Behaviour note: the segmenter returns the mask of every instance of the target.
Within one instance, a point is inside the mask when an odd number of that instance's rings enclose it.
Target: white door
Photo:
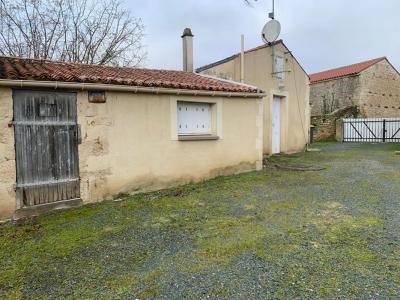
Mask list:
[[[280,150],[281,144],[281,122],[280,118],[281,114],[281,98],[276,96],[273,97],[272,112],[272,154],[277,154],[281,152],[281,148]]]

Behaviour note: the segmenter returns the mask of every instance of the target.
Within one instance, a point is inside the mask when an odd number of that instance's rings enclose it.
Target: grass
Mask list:
[[[323,151],[293,156],[272,157],[270,161],[280,163],[306,163],[323,166],[325,170],[318,172],[281,171],[270,168],[264,171],[225,177],[158,192],[133,196],[125,201],[105,203],[44,215],[24,225],[4,224],[0,229],[0,299],[22,299],[71,298],[101,299],[204,298],[312,298],[400,298],[400,212],[399,157],[392,152],[399,149],[399,145],[369,145],[337,144],[328,142],[315,145]]]

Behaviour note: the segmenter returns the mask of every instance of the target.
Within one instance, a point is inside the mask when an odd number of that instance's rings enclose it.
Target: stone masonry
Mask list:
[[[315,116],[311,117],[311,123],[314,127],[313,140],[315,141],[319,141],[333,139],[336,134],[336,128],[337,120],[344,118],[353,118],[358,116],[359,112],[357,106],[350,106],[345,108],[339,109],[329,114],[321,116]]]
[[[361,85],[359,76],[351,76],[342,78],[310,84],[310,94],[311,116],[320,116],[329,114],[338,109],[355,105],[359,102],[359,98]]]
[[[361,87],[360,90],[359,103],[361,115],[363,117],[371,118],[376,117],[400,117],[400,75],[387,60],[383,60],[360,73],[360,83]]]
[[[360,117],[370,118],[391,117],[400,117],[400,76],[396,69],[385,59],[368,68],[355,75],[318,82],[310,85],[310,94],[311,116],[320,116],[328,114],[336,110],[350,106],[358,106],[360,113]]]

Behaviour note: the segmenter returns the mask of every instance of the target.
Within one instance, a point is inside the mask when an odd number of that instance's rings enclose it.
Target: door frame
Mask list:
[[[287,150],[288,127],[289,117],[289,111],[288,106],[289,98],[289,94],[287,91],[275,90],[270,90],[269,95],[269,117],[268,115],[269,123],[269,136],[270,154],[272,154],[272,129],[273,107],[273,101],[274,97],[281,97],[280,114],[280,152],[284,154]]]

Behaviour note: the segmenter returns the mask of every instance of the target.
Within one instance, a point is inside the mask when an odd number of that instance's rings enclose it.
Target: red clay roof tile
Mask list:
[[[223,81],[216,78],[212,78],[189,72],[166,70],[161,70],[134,68],[118,67],[70,63],[57,61],[12,57],[0,57],[0,79],[19,80],[56,81],[86,83],[98,83],[124,85],[143,87],[150,87],[180,89],[248,93],[256,93],[260,91],[255,87],[232,82]]]
[[[314,83],[326,80],[338,78],[357,74],[375,64],[381,61],[386,59],[386,57],[382,57],[380,58],[374,59],[355,64],[350,65],[325,71],[309,75],[311,84]]]

